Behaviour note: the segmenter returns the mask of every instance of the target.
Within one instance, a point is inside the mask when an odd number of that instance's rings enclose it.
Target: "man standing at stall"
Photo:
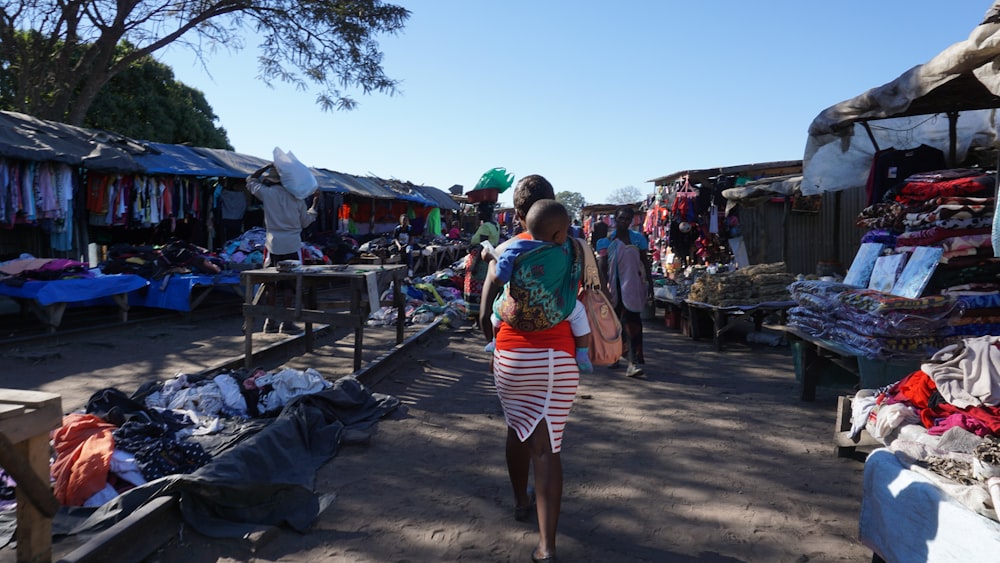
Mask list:
[[[305,200],[298,198],[283,186],[278,171],[273,165],[269,164],[256,171],[248,177],[246,182],[247,190],[263,204],[266,235],[264,267],[275,266],[280,262],[286,260],[302,261],[302,231],[315,221],[317,215],[316,206],[319,200],[317,192],[312,193],[312,206],[307,208]],[[289,281],[277,281],[275,286],[268,289],[267,298],[268,305],[272,306],[276,305],[277,293],[281,294],[284,307],[291,308],[294,300],[294,284]],[[265,320],[263,331],[271,333],[298,334],[304,331],[297,324],[288,321],[277,324],[269,318]]]

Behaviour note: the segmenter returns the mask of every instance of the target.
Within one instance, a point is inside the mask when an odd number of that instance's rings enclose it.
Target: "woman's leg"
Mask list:
[[[643,375],[645,371],[639,366],[644,363],[642,344],[642,321],[639,313],[625,310],[621,317],[623,329],[623,344],[626,348],[628,364],[626,372],[626,377],[635,377]]]
[[[626,337],[629,363],[644,364],[643,345],[643,332],[642,321],[640,313],[626,310],[622,317],[623,331]]]
[[[539,541],[534,553],[534,557],[546,557],[555,555],[556,532],[561,508],[561,500],[563,489],[563,473],[560,454],[552,452],[547,423],[542,421],[526,441],[534,468],[535,487],[537,498],[537,513],[539,529]]]
[[[517,508],[530,507],[531,501],[528,490],[530,459],[530,452],[526,443],[520,441],[514,429],[508,427],[505,452],[509,478],[513,491]]]

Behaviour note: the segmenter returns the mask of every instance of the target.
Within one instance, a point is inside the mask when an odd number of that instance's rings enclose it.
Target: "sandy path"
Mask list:
[[[856,540],[863,464],[834,456],[832,438],[837,391],[820,388],[815,403],[801,403],[788,349],[730,342],[720,354],[707,341],[695,341],[648,321],[646,331],[647,377],[629,380],[621,372],[602,369],[584,379],[566,431],[564,445],[565,491],[558,543],[560,561],[743,562],[870,561],[871,553]],[[503,458],[504,424],[481,343],[469,327],[438,333],[401,358],[372,390],[400,397],[405,406],[380,423],[369,446],[347,446],[317,474],[317,490],[336,497],[307,535],[282,530],[266,543],[254,544],[241,540],[209,540],[189,530],[148,560],[161,562],[244,561],[328,562],[527,561],[537,533],[534,522],[515,522]],[[75,403],[98,385],[134,381],[134,373],[170,373],[182,368],[185,362],[216,356],[232,343],[219,327],[198,327],[187,334],[191,348],[167,352],[172,331],[152,328],[131,338],[161,346],[165,354],[140,365],[124,356],[133,348],[119,343],[109,350],[63,343],[60,357],[31,364],[40,389],[65,389]],[[314,367],[333,377],[347,352],[332,347],[288,360],[291,367]],[[83,357],[86,351],[123,358],[88,375]],[[71,375],[59,375],[63,360],[82,365]]]

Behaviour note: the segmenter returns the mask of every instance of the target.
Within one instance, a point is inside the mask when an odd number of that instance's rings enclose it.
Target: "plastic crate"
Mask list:
[[[921,360],[901,361],[903,360],[885,361],[871,360],[859,356],[858,363],[861,389],[876,389],[899,381],[912,373],[920,369]]]

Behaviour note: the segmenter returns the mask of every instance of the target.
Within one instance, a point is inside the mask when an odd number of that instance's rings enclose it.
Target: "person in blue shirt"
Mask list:
[[[569,228],[569,236],[573,238],[583,238],[584,234],[579,219],[573,219],[572,223]]]
[[[615,212],[615,227],[607,238],[597,241],[598,265],[606,274],[608,288],[623,328],[623,351],[628,363],[626,376],[633,377],[643,375],[644,356],[641,312],[649,296],[651,275],[648,255],[649,243],[645,235],[630,228],[635,218],[635,210],[630,206],[622,206]],[[617,362],[610,367],[620,367]]]

